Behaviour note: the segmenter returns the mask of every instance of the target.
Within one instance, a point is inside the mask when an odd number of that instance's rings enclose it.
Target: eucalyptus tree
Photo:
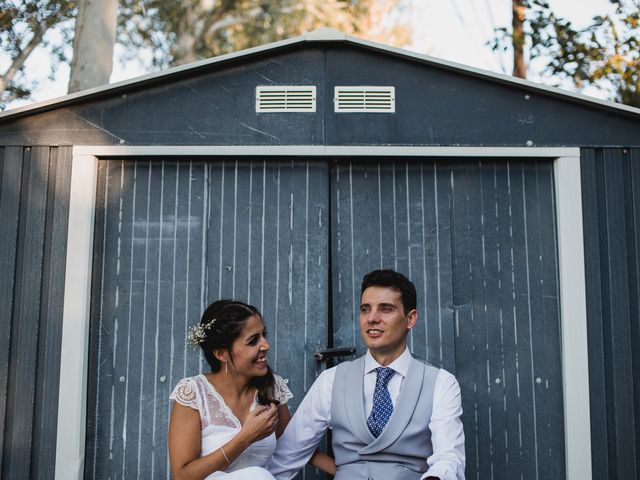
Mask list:
[[[529,46],[529,65],[535,59],[542,65],[541,70],[544,82],[558,87],[570,80],[578,90],[589,86],[599,88],[608,92],[611,99],[626,104],[640,106],[640,0],[609,0],[610,9],[601,15],[595,16],[587,27],[577,27],[568,19],[556,15],[546,0],[523,0],[526,11],[523,30],[528,41],[524,44]],[[513,43],[513,32],[503,28],[498,30],[493,48],[509,49]]]
[[[150,54],[153,66],[157,68],[186,63],[283,39],[302,34],[320,27],[331,27],[346,33],[401,46],[410,42],[411,31],[407,17],[402,14],[403,1],[397,0],[178,0],[169,2],[162,0],[120,0],[118,42],[128,46],[129,57]]]
[[[150,70],[157,70],[302,34],[320,27],[333,27],[346,33],[399,46],[407,44],[411,39],[411,30],[406,8],[409,0],[91,0],[0,0],[0,65],[8,64],[0,76],[0,109],[10,101],[28,97],[38,84],[25,73],[25,63],[38,47],[48,52],[50,76],[55,76],[60,65],[71,63],[69,92],[107,82],[112,68],[114,41],[122,45],[122,58],[118,59],[124,62],[137,58]]]
[[[74,21],[78,8],[78,1],[60,0],[0,0],[0,42],[2,49],[3,62],[6,66],[0,73],[0,108],[6,103],[16,99],[28,97],[38,84],[25,76],[25,63],[36,48],[43,48],[47,50],[51,59],[49,74],[53,76],[60,64],[70,62],[69,53],[65,46],[69,44],[73,37]],[[50,35],[54,30],[57,34],[55,39]]]

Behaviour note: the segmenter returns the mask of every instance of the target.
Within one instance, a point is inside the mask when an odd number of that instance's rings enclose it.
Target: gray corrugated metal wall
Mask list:
[[[381,267],[398,269],[411,277],[417,287],[420,319],[409,339],[413,353],[457,374],[462,390],[467,460],[467,479],[510,478],[565,478],[565,469],[562,386],[553,168],[550,161],[530,160],[469,161],[464,159],[391,161],[373,159],[366,162],[344,160],[334,166],[332,211],[333,319],[336,345],[355,344],[361,354],[364,350],[358,329],[359,286],[363,273]]]
[[[274,50],[262,54],[200,68],[105,92],[52,108],[3,118],[0,125],[0,195],[0,474],[4,478],[48,477],[54,461],[60,333],[71,147],[57,147],[48,145],[355,145],[577,146],[638,145],[638,115],[569,99],[511,83],[496,82],[479,75],[460,72],[338,42],[321,42]],[[630,479],[640,477],[640,328],[639,324],[640,202],[640,150],[616,148],[583,149],[583,190],[586,257],[594,472],[596,477]],[[439,316],[438,332],[430,324],[417,328],[412,339],[433,363],[454,364],[447,348],[440,351],[434,342],[453,331],[448,296],[452,295],[458,322],[468,329],[496,327],[478,320],[497,285],[483,282],[477,252],[448,272],[440,264],[440,275],[453,277],[442,282],[440,293],[426,287],[427,317]],[[393,248],[409,245],[407,255],[398,257],[397,266],[415,279],[421,275],[409,260],[425,256],[424,270],[438,269],[433,255],[446,257],[465,247],[463,232],[466,227],[478,228],[477,204],[471,203],[467,221],[457,217],[448,230],[424,230],[428,248],[423,254],[412,243],[417,238],[413,230]],[[261,115],[254,111],[254,88],[265,83],[318,85],[317,114]],[[332,92],[334,85],[395,85],[397,114],[390,115],[333,114]],[[490,446],[482,444],[469,458],[484,473],[504,447],[497,439]],[[484,383],[486,393],[466,392],[466,398],[477,398],[482,412],[499,410],[500,389]],[[462,208],[466,199],[455,195],[447,206],[438,192],[437,210],[425,211],[424,225],[433,223],[433,215],[446,216],[447,209]],[[531,238],[530,249],[551,252],[548,238]],[[455,347],[481,350],[480,335],[473,341],[455,339]],[[455,284],[467,281],[474,295],[462,298],[455,294]],[[480,413],[478,419],[464,419],[480,429],[496,426]],[[231,293],[243,294],[244,280],[231,276]],[[489,363],[490,371],[500,366],[501,356],[472,357]],[[428,199],[447,184],[443,178],[431,192],[429,181],[423,185]],[[522,283],[523,257],[514,257],[516,280]],[[358,284],[356,272],[348,261],[340,271]],[[548,314],[553,302],[543,301],[531,306]],[[210,275],[236,275],[220,265]],[[560,421],[552,417],[540,420],[538,432],[544,432],[544,423]],[[348,278],[332,278],[335,287],[342,281],[349,292]],[[337,318],[343,299],[333,295]],[[351,325],[340,325],[336,328],[352,333],[346,340],[354,338]],[[530,256],[529,268],[546,269]],[[465,278],[465,265],[472,267],[474,274]],[[203,263],[196,260],[188,269],[197,270]],[[397,193],[402,196],[403,183],[398,177]],[[541,448],[536,466],[546,459]],[[288,292],[281,291],[280,301],[286,303]],[[398,208],[400,224],[406,212]],[[456,364],[461,378],[468,374]],[[498,240],[485,232],[489,243]],[[409,185],[419,177],[409,174]],[[406,207],[410,213],[415,207],[410,201]],[[544,288],[551,288],[552,282],[545,280]],[[428,310],[439,302],[439,311]],[[451,248],[445,238],[454,238]],[[228,243],[221,248],[227,256]]]
[[[0,449],[1,477],[6,478],[51,478],[55,457],[61,331],[71,154],[70,148],[42,147],[5,147],[0,150],[0,295],[1,326],[0,331]]]
[[[558,266],[556,243],[553,166],[551,162],[519,160],[507,162],[482,161],[479,165],[456,165],[453,169],[452,233],[454,246],[454,303],[456,311],[456,363],[463,392],[467,441],[468,478],[565,478],[565,468],[559,307]]]
[[[395,162],[387,160],[337,161],[329,172],[327,162],[195,162],[103,161],[100,166],[93,297],[103,301],[94,303],[91,370],[97,371],[90,384],[87,478],[166,476],[166,428],[169,411],[166,397],[178,378],[204,370],[201,360],[183,350],[186,325],[195,322],[206,299],[233,296],[250,299],[263,309],[268,328],[273,331],[271,360],[277,371],[288,376],[297,395],[294,407],[319,371],[310,354],[327,339],[327,291],[332,288],[334,345],[356,345],[363,351],[356,320],[361,276],[371,269],[390,266],[407,273],[417,284],[422,320],[409,337],[412,352],[459,374],[463,391],[470,478],[500,478],[514,473],[525,478],[564,477],[564,451],[552,167],[550,162],[513,161],[485,162],[417,160]],[[329,204],[331,208],[331,287],[328,281]],[[303,288],[302,278],[314,285]]]
[[[186,328],[198,322],[206,304],[220,298],[239,298],[255,305],[263,314],[271,344],[270,363],[274,370],[289,379],[294,398],[290,403],[294,411],[320,370],[312,354],[327,343],[328,219],[327,165],[320,161],[234,161],[151,161],[100,161],[94,261],[94,281],[90,371],[94,371],[89,384],[86,478],[168,478],[167,431],[170,409],[169,394],[179,379],[209,370],[199,350],[195,351],[185,345]],[[306,478],[315,478],[310,469]]]
[[[587,300],[592,440],[592,457],[595,479],[636,479],[640,477],[640,263],[640,148],[582,149],[581,157],[587,290]]]
[[[297,46],[235,61],[195,69],[111,91],[36,114],[0,119],[0,144],[149,145],[417,145],[517,146],[638,145],[639,116],[549,94],[514,83],[506,84],[475,74],[465,74],[390,55],[344,45],[323,42],[315,45]],[[357,113],[334,113],[333,88],[339,85],[386,85],[396,87],[396,114],[373,115]],[[262,114],[255,112],[255,88],[259,85],[313,85],[317,87],[317,113]]]
[[[418,297],[419,322],[409,335],[409,345],[414,354],[452,372],[456,370],[455,360],[452,270],[451,211],[451,163],[446,161],[425,161],[413,158],[410,162],[371,159],[363,161],[342,160],[334,165],[332,179],[332,256],[334,343],[357,346],[357,354],[363,354],[366,350],[359,331],[358,320],[360,300],[360,287],[363,275],[376,268],[393,268],[406,274],[415,283]]]
[[[49,478],[55,455],[59,349],[71,148],[44,147],[5,147],[0,149],[0,278],[0,306],[2,325],[0,332],[0,450],[3,478]],[[637,479],[640,462],[638,443],[640,436],[640,372],[638,320],[640,237],[639,213],[640,154],[638,149],[582,149],[584,221],[587,275],[593,459],[594,478]]]

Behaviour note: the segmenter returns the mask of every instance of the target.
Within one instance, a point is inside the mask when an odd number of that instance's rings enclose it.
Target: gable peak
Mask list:
[[[308,41],[337,41],[346,39],[346,35],[338,30],[331,28],[320,28],[304,34],[304,39]]]

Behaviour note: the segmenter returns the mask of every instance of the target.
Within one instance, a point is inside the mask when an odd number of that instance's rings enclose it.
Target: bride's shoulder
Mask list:
[[[200,403],[201,381],[200,375],[196,376],[188,377],[182,379],[177,383],[170,396],[170,399],[173,400],[182,405],[190,407],[198,410],[199,404]]]
[[[293,396],[288,386],[289,380],[282,377],[274,372],[274,399],[279,401],[281,405],[282,404],[286,404]]]

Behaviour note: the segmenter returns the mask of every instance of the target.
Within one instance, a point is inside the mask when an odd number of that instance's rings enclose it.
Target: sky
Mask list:
[[[494,71],[510,70],[510,58],[502,58],[488,47],[486,43],[494,38],[494,30],[498,27],[511,26],[511,0],[413,0],[413,7],[416,11],[414,27],[414,44],[411,48],[436,57]],[[569,18],[576,27],[586,26],[595,15],[600,15],[610,11],[609,1],[605,0],[547,0],[557,16]],[[576,8],[576,4],[580,4],[580,8]]]
[[[512,60],[508,54],[502,54],[492,51],[488,44],[494,37],[494,32],[496,27],[511,26],[511,0],[403,0],[409,9],[414,34],[412,44],[404,48],[435,57],[499,73],[510,73]],[[12,108],[65,95],[69,77],[69,68],[65,65],[59,67],[54,80],[46,79],[50,66],[48,56],[43,52],[39,52],[31,57],[26,64],[30,74],[41,78],[38,88],[33,92],[31,100],[14,102],[7,107]],[[556,15],[570,19],[574,25],[578,27],[587,25],[594,16],[607,13],[611,9],[608,0],[548,0]],[[149,73],[145,66],[138,62],[131,62],[125,65],[115,60],[111,83],[132,78]],[[594,89],[583,93],[606,99],[605,93]],[[529,80],[542,82],[540,76],[536,75],[535,69],[529,69]],[[0,71],[6,70],[6,62],[0,57]],[[119,57],[120,47],[116,44],[115,57]],[[569,90],[572,85],[565,85]]]

